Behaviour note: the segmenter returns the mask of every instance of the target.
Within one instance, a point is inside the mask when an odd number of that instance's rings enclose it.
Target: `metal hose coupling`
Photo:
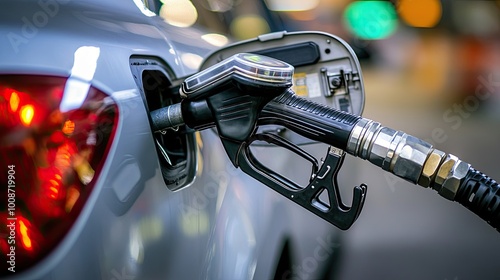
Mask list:
[[[385,127],[378,123],[368,119],[361,118],[355,126],[350,135],[346,151],[353,155],[369,161],[387,171],[401,178],[424,187],[431,187],[437,191],[440,195],[450,200],[454,200],[461,183],[465,178],[471,167],[468,163],[462,161],[455,156],[433,148],[431,144],[420,139],[400,131]]]

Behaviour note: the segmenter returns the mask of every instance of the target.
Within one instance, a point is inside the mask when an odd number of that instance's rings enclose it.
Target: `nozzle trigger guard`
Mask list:
[[[222,139],[223,144],[234,164],[239,167],[246,173],[306,209],[339,228],[345,230],[351,227],[361,212],[365,199],[367,190],[367,186],[363,184],[354,188],[353,193],[352,205],[350,207],[345,205],[342,201],[339,190],[337,180],[337,176],[345,157],[345,152],[334,147],[330,147],[324,160],[318,171],[318,164],[315,158],[292,143],[276,135],[268,133],[254,134],[247,142],[237,142],[227,139]],[[313,164],[311,179],[307,187],[303,187],[280,175],[266,167],[254,157],[250,149],[250,144],[255,140],[264,141],[277,145],[287,149],[293,152],[307,160]],[[325,190],[328,194],[328,202],[320,197]]]

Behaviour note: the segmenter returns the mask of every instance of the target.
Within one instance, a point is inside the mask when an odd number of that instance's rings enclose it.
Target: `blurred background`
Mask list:
[[[369,1],[323,0],[165,0],[149,2],[149,7],[163,17],[168,24],[181,28],[192,27],[206,31],[205,39],[216,46],[222,46],[234,41],[252,38],[264,33],[284,30],[291,31],[310,30],[327,32],[339,36],[351,45],[360,59],[366,88],[365,116],[393,128],[403,130],[433,144],[439,149],[452,153],[494,178],[499,179],[500,139],[500,1],[418,0]],[[337,279],[500,279],[500,234],[460,205],[444,200],[432,190],[426,190],[393,177],[358,159],[347,158],[342,181],[347,189],[362,182],[368,183],[369,190],[364,210],[355,225],[343,234],[342,255],[331,277]]]

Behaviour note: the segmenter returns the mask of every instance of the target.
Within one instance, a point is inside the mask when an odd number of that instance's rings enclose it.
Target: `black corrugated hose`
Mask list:
[[[500,232],[500,188],[497,182],[481,172],[471,167],[469,171],[458,189],[457,194],[454,200],[458,202],[476,214]]]

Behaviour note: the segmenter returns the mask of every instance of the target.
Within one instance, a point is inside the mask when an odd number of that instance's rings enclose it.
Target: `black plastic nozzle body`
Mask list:
[[[328,144],[341,149],[346,150],[350,134],[354,127],[361,117],[320,104],[308,100],[300,97],[290,91],[281,95],[274,99],[266,105],[260,114],[259,119],[259,124],[276,124],[284,126],[305,137],[314,140]]]

